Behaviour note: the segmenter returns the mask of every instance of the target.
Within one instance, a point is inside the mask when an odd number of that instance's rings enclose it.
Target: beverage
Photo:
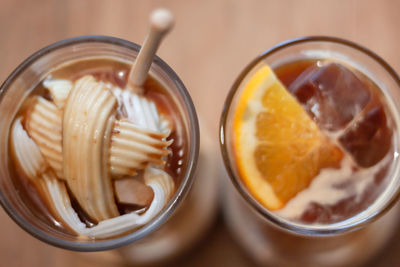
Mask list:
[[[273,264],[338,265],[359,263],[373,256],[387,239],[397,220],[398,214],[395,209],[388,215],[364,228],[360,227],[383,213],[394,201],[398,184],[398,168],[396,161],[398,146],[398,111],[392,101],[393,95],[397,95],[398,78],[385,62],[372,53],[349,42],[333,38],[316,37],[296,40],[282,44],[268,51],[247,67],[235,84],[228,98],[221,125],[223,141],[222,150],[227,169],[235,186],[247,202],[255,208],[262,218],[249,209],[231,190],[227,192],[226,211],[228,223],[250,254],[263,264]],[[371,242],[362,252],[362,238]],[[342,261],[333,262],[334,255],[341,255]],[[387,228],[379,234],[377,223]],[[253,225],[246,229],[241,225]],[[281,227],[276,229],[271,223]],[[343,253],[346,249],[352,253]],[[361,229],[353,232],[349,230]]]
[[[324,185],[306,188],[300,197],[300,195],[295,196],[279,214],[289,213],[296,214],[299,221],[309,223],[332,223],[347,219],[364,210],[373,203],[387,185],[388,173],[393,168],[394,156],[394,146],[398,141],[393,133],[394,129],[394,122],[385,99],[377,85],[366,76],[356,70],[339,63],[324,62],[325,60],[312,59],[298,62],[292,62],[275,69],[275,74],[302,105],[332,143],[336,144],[343,154],[340,167],[320,172],[313,180],[314,184],[319,183]],[[301,200],[305,206],[299,206]],[[318,191],[327,193],[323,196]],[[314,80],[315,86],[311,87]],[[316,110],[317,106],[321,110]]]
[[[42,187],[41,179],[45,179],[44,175],[54,176],[53,181],[64,181],[68,191],[65,197],[71,202],[71,206],[89,231],[102,221],[134,212],[141,217],[145,214],[156,197],[156,191],[144,183],[148,170],[154,170],[167,177],[165,182],[170,184],[165,202],[169,200],[169,195],[174,193],[182,180],[187,164],[187,134],[179,125],[183,125],[179,110],[165,88],[154,78],[150,76],[145,83],[143,95],[139,98],[125,89],[130,66],[128,63],[111,58],[93,58],[80,61],[69,62],[50,72],[44,81],[39,82],[26,99],[16,117],[21,120],[21,124],[24,128],[20,134],[27,133],[39,149],[50,170],[40,174],[38,169],[36,176],[30,177],[21,167],[29,150],[19,159],[17,150],[23,141],[13,130],[20,125],[15,121],[11,130],[11,143],[18,143],[10,146],[13,160],[9,169],[14,170],[16,188],[27,203],[41,203],[32,205],[31,210],[35,210],[42,216],[48,218],[48,224],[54,222],[54,226],[67,232],[71,230],[84,239],[86,234],[72,226],[59,210],[53,208],[55,200],[50,188]],[[106,172],[107,179],[111,179],[111,183],[105,185],[100,190],[111,192],[112,196],[112,206],[117,205],[113,214],[103,214],[94,210],[94,204],[89,205],[90,199],[82,200],[78,189],[74,188],[74,183],[65,176],[70,172],[80,179],[91,179],[87,176],[76,173],[76,168],[85,169],[69,158],[65,151],[73,145],[68,143],[68,134],[72,130],[61,120],[71,120],[72,127],[77,127],[81,114],[77,114],[72,119],[68,117],[68,105],[78,110],[73,98],[73,91],[77,94],[86,88],[76,88],[82,79],[92,79],[93,87],[102,85],[115,95],[120,104],[114,106],[110,116],[114,124],[108,137],[111,141],[104,143],[101,148],[108,156]],[[146,116],[141,110],[129,113],[130,106],[123,103],[127,97],[129,101],[141,101],[142,107],[146,108],[146,104],[153,108],[157,115],[154,127],[150,128],[150,120],[141,123],[137,118],[129,118],[133,116],[141,118]],[[85,151],[81,141],[81,146],[70,152],[76,156],[84,154],[79,160],[94,169],[89,162],[85,162]],[[131,123],[132,127],[136,127],[133,132],[122,128],[119,123]],[[96,184],[92,180],[92,187],[79,189],[91,192],[96,190]],[[47,118],[57,114],[61,112],[58,122]],[[97,105],[88,101],[79,105],[92,105],[93,110]],[[62,101],[58,97],[62,93],[70,97]],[[101,192],[95,195],[97,199],[107,197]],[[81,133],[72,142],[80,143],[79,138],[85,134]],[[99,116],[94,115],[92,119],[101,124]],[[118,143],[131,149],[125,151]],[[121,92],[125,93],[124,98],[118,98]],[[57,132],[54,128],[62,128],[62,132]],[[92,234],[86,237],[96,238],[96,234]],[[90,132],[85,140],[92,139]],[[90,107],[83,112],[90,113]],[[91,182],[86,180],[81,186]],[[90,82],[86,82],[85,86],[90,86]],[[110,93],[110,99],[115,98]],[[103,123],[107,123],[108,117]],[[50,191],[50,195],[45,192]]]
[[[127,74],[140,49],[135,44],[111,37],[81,37],[60,42],[45,48],[25,61],[3,84],[0,108],[3,112],[1,145],[2,153],[1,190],[3,207],[24,229],[50,244],[74,250],[86,251],[103,250],[122,246],[148,235],[157,228],[171,215],[190,188],[198,150],[198,129],[196,116],[188,93],[174,72],[157,57],[153,63],[142,92],[133,92],[126,88]]]

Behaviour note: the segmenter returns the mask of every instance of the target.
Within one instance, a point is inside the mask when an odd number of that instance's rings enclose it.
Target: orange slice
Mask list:
[[[313,178],[317,176],[321,169],[329,167],[339,167],[342,156],[340,149],[333,145],[322,133],[316,124],[296,100],[279,81],[269,66],[262,66],[249,80],[238,98],[233,117],[234,145],[235,156],[239,173],[244,183],[256,199],[268,209],[275,210],[282,208],[286,203],[298,193],[308,187]]]

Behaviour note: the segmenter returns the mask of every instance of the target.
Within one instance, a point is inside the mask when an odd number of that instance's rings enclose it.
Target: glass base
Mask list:
[[[281,230],[270,224],[253,210],[241,197],[229,181],[224,181],[227,189],[224,193],[223,206],[224,215],[230,231],[233,236],[252,259],[257,263],[264,266],[358,266],[366,262],[376,256],[385,246],[391,238],[396,230],[400,221],[400,204],[396,204],[389,212],[374,222],[361,229],[349,233],[322,237],[312,236],[300,236]]]

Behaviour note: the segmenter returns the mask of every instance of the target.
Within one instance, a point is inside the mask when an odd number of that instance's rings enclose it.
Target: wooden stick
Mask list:
[[[149,32],[139,53],[137,58],[132,67],[128,77],[128,87],[135,92],[141,92],[149,70],[156,52],[164,36],[170,31],[173,26],[174,22],[173,16],[169,10],[165,9],[158,9],[153,11],[150,17],[150,28]]]

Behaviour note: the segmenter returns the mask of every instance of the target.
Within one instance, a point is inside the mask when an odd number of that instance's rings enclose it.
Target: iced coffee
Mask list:
[[[148,235],[163,224],[173,213],[189,191],[197,158],[199,137],[197,120],[193,105],[184,85],[172,70],[159,57],[155,58],[142,88],[134,91],[128,84],[128,75],[141,47],[129,42],[112,37],[88,36],[69,39],[46,47],[22,63],[3,85],[0,107],[3,114],[1,140],[1,183],[2,205],[15,221],[29,232],[44,241],[63,248],[83,251],[104,250],[129,244]]]
[[[376,77],[374,71],[381,75],[375,68],[390,69],[380,58],[373,62],[375,55],[366,51],[365,59],[354,54],[365,50],[343,40],[331,38],[305,38],[272,49],[252,63],[237,81],[228,99],[222,122],[223,152],[227,168],[235,185],[244,198],[265,217],[264,221],[253,218],[254,229],[241,230],[238,222],[230,222],[233,231],[242,232],[241,239],[250,239],[258,234],[264,243],[256,249],[249,245],[248,250],[258,251],[288,248],[288,253],[294,257],[286,260],[280,259],[281,254],[265,256],[261,263],[286,264],[294,263],[296,258],[305,265],[321,264],[336,250],[348,246],[359,249],[351,240],[326,236],[353,230],[372,220],[389,205],[393,204],[398,178],[396,159],[398,155],[398,111],[392,101],[391,93],[399,88],[395,76]],[[237,210],[250,208],[242,204],[236,210],[231,203],[237,200],[224,201],[227,206],[228,222],[252,212]],[[328,250],[316,249],[321,242],[337,244]],[[357,252],[353,256],[343,256],[343,263],[354,263]],[[313,241],[314,235],[323,237]],[[309,249],[301,248],[306,242]],[[282,228],[272,228],[271,223]],[[293,231],[292,235],[283,230]],[[333,48],[324,48],[330,44]],[[327,259],[324,264],[331,264]]]
[[[82,238],[101,238],[122,234],[142,226],[147,223],[157,215],[174,194],[182,179],[187,163],[187,135],[179,125],[183,124],[178,109],[166,91],[156,79],[150,76],[145,84],[143,93],[135,93],[126,88],[126,78],[130,65],[121,61],[109,58],[93,58],[69,63],[51,71],[32,91],[26,99],[18,113],[10,131],[10,152],[12,160],[10,169],[14,170],[19,192],[25,194],[25,198],[42,202],[38,207],[44,207],[43,216],[47,216],[50,223],[55,222],[66,231],[70,231]]]

